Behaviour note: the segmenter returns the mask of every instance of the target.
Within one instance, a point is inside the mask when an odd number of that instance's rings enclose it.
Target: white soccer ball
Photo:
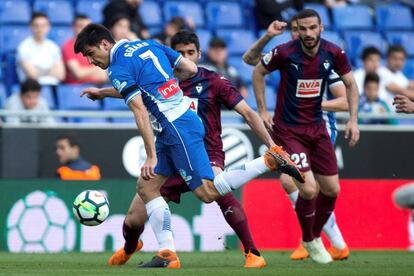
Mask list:
[[[89,226],[95,226],[100,224],[105,221],[109,214],[109,203],[107,199],[104,194],[98,191],[94,190],[86,190],[79,194],[76,198],[73,204],[73,213],[80,223]]]

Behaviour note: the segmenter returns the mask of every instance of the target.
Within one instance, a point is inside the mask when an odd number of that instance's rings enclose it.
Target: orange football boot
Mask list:
[[[254,254],[250,251],[248,251],[247,255],[245,252],[245,263],[244,267],[247,268],[263,268],[266,266],[266,262],[263,256],[258,256]]]
[[[327,249],[329,253],[334,260],[344,260],[348,259],[350,252],[348,246],[344,246],[346,247],[342,249],[339,249],[335,247],[331,246],[333,247],[331,247]]]
[[[294,162],[290,159],[290,155],[285,151],[284,151],[282,147],[275,145],[266,151],[264,156],[264,160],[266,165],[272,172],[277,170],[290,176],[297,180],[298,182],[303,183],[305,182],[305,178],[304,174],[300,171]]]
[[[123,265],[128,262],[128,261],[132,256],[134,253],[140,251],[143,246],[143,242],[140,240],[139,239],[136,250],[131,254],[127,254],[124,249],[123,247],[117,251],[112,255],[108,261],[108,265],[112,265],[110,266],[117,265]]]
[[[307,251],[303,246],[301,243],[292,253],[290,256],[290,259],[295,260],[303,260],[309,257],[309,253]]]
[[[144,264],[138,266],[138,268],[166,268],[177,269],[181,268],[181,266],[180,261],[176,253],[170,250],[166,249],[161,251],[155,256],[154,256],[152,260]]]

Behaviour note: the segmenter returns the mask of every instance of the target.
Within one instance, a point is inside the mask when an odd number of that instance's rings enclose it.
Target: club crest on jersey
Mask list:
[[[296,96],[299,98],[310,98],[317,97],[321,95],[322,79],[308,79],[304,80],[302,79],[298,79],[297,83]]]
[[[263,61],[265,65],[268,65],[270,63],[272,56],[272,51],[270,51],[270,52],[263,56]]]
[[[125,81],[121,83],[118,79],[113,79],[112,83],[115,89],[119,92],[121,92],[123,89],[127,84],[127,82]]]
[[[172,79],[170,80],[158,88],[158,92],[162,95],[163,98],[167,99],[179,92],[181,90],[178,84],[177,83],[176,79]]]
[[[198,83],[195,88],[196,88],[197,93],[200,94],[202,92],[203,88],[202,84],[200,83]]]
[[[330,66],[330,62],[327,60],[325,60],[323,64],[324,68],[327,70],[328,70]]]

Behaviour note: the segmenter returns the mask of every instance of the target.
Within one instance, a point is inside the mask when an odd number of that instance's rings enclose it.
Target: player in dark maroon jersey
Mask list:
[[[197,113],[202,120],[206,130],[205,140],[206,148],[214,173],[219,174],[224,168],[224,160],[223,143],[221,139],[221,106],[225,105],[228,109],[233,109],[241,115],[255,132],[267,146],[272,146],[274,142],[266,130],[259,116],[249,107],[235,87],[224,77],[212,71],[199,67],[197,75],[188,80],[180,82],[180,87],[186,96],[191,99],[190,108]],[[249,229],[246,215],[241,205],[231,192],[217,201],[226,220],[239,237],[245,249],[245,268],[262,268],[267,264],[255,246]],[[112,265],[118,265],[126,263],[135,251],[143,246],[138,237],[143,233],[147,216],[145,205],[137,194],[131,204],[123,226],[123,231],[125,239],[125,246],[113,254],[108,263]],[[201,54],[198,37],[194,33],[187,31],[180,31],[171,40],[171,47],[197,64]],[[190,191],[183,179],[178,175],[177,178],[169,178],[161,189],[161,195],[168,200],[179,203],[181,194]]]
[[[332,43],[320,38],[320,34],[323,29],[319,16],[314,10],[303,10],[297,16],[299,39],[290,41],[275,48],[263,57],[261,62],[255,68],[253,75],[253,83],[259,112],[266,125],[272,132],[274,140],[284,146],[286,151],[297,157],[295,161],[306,177],[305,184],[296,183],[300,191],[295,209],[301,226],[303,244],[314,261],[321,263],[327,263],[333,260],[321,242],[320,235],[323,226],[333,211],[339,190],[339,183],[336,157],[322,115],[322,99],[331,69],[339,74],[346,87],[350,115],[350,119],[346,127],[346,138],[350,138],[350,146],[355,145],[360,137],[357,122],[358,90],[352,74],[350,65],[344,51]],[[281,82],[278,89],[276,109],[273,120],[266,109],[264,94],[264,76],[275,70],[281,70]],[[316,180],[320,185],[320,191],[318,191]]]

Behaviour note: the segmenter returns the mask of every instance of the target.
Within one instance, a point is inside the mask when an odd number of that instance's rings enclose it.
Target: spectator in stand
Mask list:
[[[122,39],[126,39],[130,41],[134,41],[138,39],[137,35],[131,30],[131,26],[129,18],[125,15],[121,14],[113,18],[113,20],[110,24],[110,28],[108,29],[110,30],[115,41],[118,41]]]
[[[177,16],[170,19],[165,26],[163,32],[156,34],[153,38],[157,40],[161,43],[165,45],[170,46],[170,41],[173,36],[178,32],[181,30],[194,30],[194,26],[193,22],[187,21],[182,17]]]
[[[296,12],[303,9],[303,1],[299,0],[255,0],[256,13],[256,17],[259,30],[267,29],[270,24],[275,20],[284,21],[289,20],[289,18],[284,18],[282,14],[285,11],[290,8],[294,8],[296,14]]]
[[[248,94],[247,88],[240,77],[239,73],[236,68],[228,64],[228,53],[227,46],[224,40],[220,38],[216,37],[211,40],[208,48],[206,57],[204,61],[200,66],[212,71],[214,71],[222,75],[227,79],[233,83],[233,85],[237,87],[243,97],[246,98]]]
[[[57,170],[58,177],[62,180],[100,180],[101,176],[99,167],[90,163],[82,158],[80,154],[80,144],[76,136],[70,135],[62,135],[57,138],[56,143],[56,154],[61,165]]]
[[[24,111],[24,110],[49,112],[49,107],[47,101],[40,96],[41,86],[37,80],[31,79],[26,79],[21,85],[20,89],[20,93],[16,93],[10,96],[7,100],[4,107],[5,110],[14,111]],[[6,117],[6,122],[14,124],[27,123],[43,123],[54,124],[54,119],[50,116],[40,116],[30,115],[28,116],[10,116]]]
[[[41,85],[56,85],[65,78],[65,70],[60,50],[58,45],[47,38],[50,28],[50,24],[47,15],[43,13],[36,12],[32,14],[30,22],[31,31],[33,35],[27,38],[21,42],[17,49],[17,71],[20,82],[24,81],[28,78],[36,79]]]
[[[89,63],[86,57],[81,54],[75,54],[74,49],[74,44],[76,37],[84,27],[91,23],[91,20],[87,16],[79,14],[75,16],[72,26],[73,28],[74,36],[65,42],[62,48],[62,54],[64,63],[66,67],[66,78],[64,82],[69,84],[92,83],[97,84],[101,84],[107,82],[107,73],[100,68]]]
[[[406,54],[405,49],[401,46],[397,45],[393,45],[388,48],[387,54],[387,62],[386,66],[381,67],[377,70],[380,77],[382,85],[385,89],[384,95],[379,96],[386,101],[389,106],[392,106],[394,95],[404,95],[414,101],[414,81],[410,80],[403,74],[402,70],[404,67],[406,58]]]
[[[380,68],[381,64],[381,53],[378,48],[377,48],[373,46],[369,46],[369,47],[364,48],[361,55],[361,58],[363,62],[363,67],[358,69],[354,71],[354,76],[361,96],[364,89],[364,85],[365,77],[367,73],[376,73],[379,68]]]
[[[103,18],[104,16],[103,25],[109,29],[112,22],[114,18],[120,15],[125,15],[129,18],[131,25],[131,30],[141,39],[148,39],[150,36],[148,31],[138,11],[139,7],[143,0],[112,0],[103,8]]]
[[[365,78],[364,85],[363,94],[360,99],[359,110],[362,112],[374,114],[385,114],[390,113],[390,106],[388,106],[386,102],[379,97],[379,91],[380,79],[377,73],[367,73]],[[361,119],[359,123],[366,124],[383,124],[392,123],[391,121],[382,119]]]

